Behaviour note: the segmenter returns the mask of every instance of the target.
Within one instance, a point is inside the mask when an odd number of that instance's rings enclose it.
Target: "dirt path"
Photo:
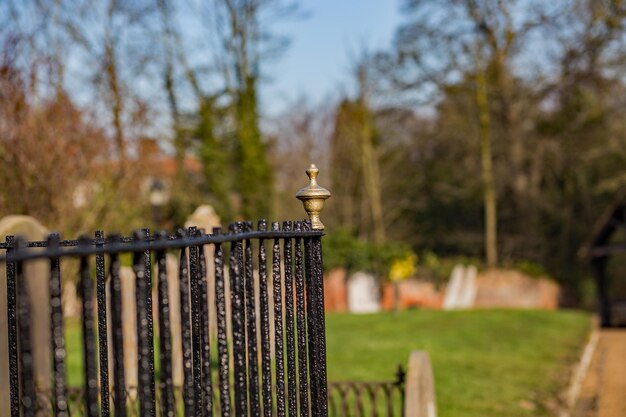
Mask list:
[[[587,374],[584,380],[578,400],[572,417],[626,417],[626,329],[603,329],[600,333],[600,339]]]

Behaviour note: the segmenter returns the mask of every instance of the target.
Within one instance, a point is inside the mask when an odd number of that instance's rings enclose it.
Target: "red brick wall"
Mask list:
[[[436,289],[433,283],[424,281],[420,281],[416,279],[407,279],[397,283],[398,289],[398,309],[417,308],[432,308],[436,309],[441,308],[443,300],[442,294]],[[395,293],[394,284],[390,283],[384,283],[382,291],[382,308],[385,310],[394,310],[394,305]]]
[[[325,307],[326,311],[346,312],[348,310],[347,305],[347,289],[346,285],[347,277],[347,271],[342,268],[336,268],[329,271],[325,274],[324,290],[325,302]]]
[[[475,302],[475,307],[490,308],[494,307],[503,308],[526,308],[557,309],[559,304],[559,285],[553,281],[543,278],[534,278],[514,270],[493,269],[479,273],[477,279],[477,292]]]

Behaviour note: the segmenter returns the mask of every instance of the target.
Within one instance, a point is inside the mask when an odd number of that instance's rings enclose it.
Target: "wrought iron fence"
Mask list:
[[[396,379],[391,381],[330,381],[328,385],[328,393],[329,415],[333,417],[371,417],[385,417],[403,416],[405,409],[405,380],[406,374],[402,366],[399,366],[396,375]]]
[[[261,219],[255,231],[251,222],[232,223],[226,233],[216,227],[210,234],[193,227],[168,236],[164,231],[151,236],[148,229],[139,230],[131,237],[96,232],[93,238],[85,236],[77,240],[61,240],[59,234],[51,234],[46,241],[27,241],[11,235],[0,246],[0,261],[4,262],[6,272],[10,417],[50,416],[71,417],[181,416],[189,417],[232,416],[324,417],[329,416],[394,416],[406,413],[405,374],[400,367],[395,381],[365,382],[327,382],[324,304],[321,240],[324,231],[319,215],[330,193],[316,183],[318,170],[313,164],[307,171],[311,183],[295,194],[303,203],[310,220],[269,224]],[[66,279],[76,279],[81,297],[81,349],[66,349],[65,320],[62,302],[62,288]],[[43,346],[33,346],[32,302],[48,303],[50,310],[50,340]],[[179,260],[174,281],[178,286],[180,329],[174,338],[171,316],[174,305],[170,299],[167,255],[174,253]],[[38,349],[47,349],[51,358],[51,383],[37,387],[35,373],[40,370],[32,354]],[[82,384],[68,386],[67,360],[80,355]],[[126,347],[136,348],[136,382],[129,381],[124,359]],[[49,292],[48,300],[31,300],[29,285],[47,285]],[[29,262],[43,260],[47,273],[27,280]],[[131,263],[134,288],[130,288],[121,273],[123,263]],[[134,291],[131,314],[123,309],[122,297]],[[182,383],[174,384],[173,367],[182,364]],[[135,330],[123,329],[129,314],[137,316]],[[76,277],[68,277],[68,265],[74,262]],[[181,353],[175,358],[173,347]]]
[[[250,221],[231,224],[226,234],[217,228],[207,235],[194,227],[171,236],[161,232],[153,236],[145,228],[128,238],[96,232],[95,237],[62,241],[55,233],[42,242],[28,242],[9,235],[0,247],[5,250],[7,284],[10,402],[11,417],[43,415],[70,416],[183,416],[271,416],[324,416],[328,415],[321,241],[322,231],[312,229],[311,221],[272,223],[270,230],[262,219],[255,231]],[[39,285],[49,285],[50,300],[51,322],[52,390],[46,394],[35,386],[29,291],[24,264],[37,259],[48,260],[49,276]],[[67,387],[66,355],[77,355],[65,348],[62,294],[62,263],[69,258],[78,258],[78,280],[82,301],[82,356],[83,388]],[[131,253],[135,289],[138,386],[130,394],[125,382],[121,268],[122,257]],[[179,389],[172,384],[172,345],[166,257],[167,252],[176,252],[179,258],[180,308],[182,335],[183,386]],[[215,283],[216,341],[210,336],[207,278]],[[213,247],[213,273],[209,274],[205,247]],[[156,285],[157,313],[152,311],[152,285]],[[258,271],[258,291],[255,295],[255,266]],[[107,303],[112,317],[107,322]],[[158,329],[153,325],[153,316],[158,319]],[[154,351],[155,343],[160,351],[157,357]]]

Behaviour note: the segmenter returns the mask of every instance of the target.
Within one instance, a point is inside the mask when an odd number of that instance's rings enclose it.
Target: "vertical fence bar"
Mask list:
[[[250,414],[256,416],[260,416],[259,378],[258,363],[256,317],[256,308],[253,267],[253,251],[252,244],[250,239],[246,239],[244,243],[244,255],[245,265],[244,270],[245,302],[246,316],[245,321],[247,333],[248,361],[248,383]],[[251,232],[253,227],[251,222],[244,222],[244,232]]]
[[[287,366],[288,409],[290,417],[294,417],[298,414],[297,403],[296,351],[295,341],[294,316],[294,295],[292,259],[292,243],[291,238],[284,238],[284,261],[285,283],[285,314]],[[292,231],[292,222],[288,221],[283,222],[283,231]]]
[[[152,417],[156,417],[156,401],[155,376],[154,333],[152,291],[152,276],[151,251],[148,249],[144,251],[144,272],[146,287],[146,324],[147,360],[149,394],[148,401],[148,415]],[[147,240],[150,236],[150,230],[146,228],[141,230]]]
[[[202,375],[203,397],[202,407],[205,417],[211,417],[213,414],[213,392],[211,372],[211,362],[210,339],[209,325],[210,321],[208,299],[207,268],[204,245],[197,246],[199,262],[200,288],[201,320],[202,364]],[[202,231],[198,230],[195,236],[202,237]]]
[[[234,363],[235,415],[238,417],[243,417],[247,415],[247,409],[246,358],[245,311],[244,300],[245,296],[243,276],[243,251],[241,239],[231,242],[230,260],[229,265],[230,269],[231,291],[231,312],[233,355]],[[230,227],[231,233],[238,234],[242,232],[242,223],[238,222]]]
[[[31,306],[28,288],[28,284],[24,272],[24,266],[22,261],[18,261],[16,266],[17,274],[16,278],[18,287],[17,302],[17,314],[19,346],[19,355],[20,373],[19,380],[21,384],[21,395],[22,417],[34,417],[36,410],[36,390],[34,378],[32,346],[32,339],[30,323],[31,315]],[[18,237],[15,243],[16,253],[19,253],[24,247],[24,242]]]
[[[216,243],[214,259],[215,267],[215,298],[217,318],[217,335],[219,368],[219,386],[221,415],[224,417],[230,417],[230,392],[229,369],[229,360],[226,311],[226,298],[224,276],[224,267],[223,250],[220,243]],[[213,235],[221,235],[221,228],[213,228]]]
[[[258,265],[259,271],[259,298],[261,319],[260,322],[261,344],[262,372],[262,387],[263,413],[264,417],[271,417],[273,412],[271,369],[271,358],[270,339],[268,287],[267,278],[267,256],[264,239],[260,238],[259,243]],[[257,229],[261,232],[267,231],[267,222],[264,220],[259,220]]]
[[[365,386],[365,391],[366,399],[369,400],[369,406],[372,408],[369,410],[372,417],[376,417],[378,414],[378,404],[377,400],[378,392],[380,388],[380,385],[373,385]]]
[[[362,391],[362,387],[356,384],[351,384],[351,387],[354,393],[355,397],[355,416],[360,416],[358,417],[364,416],[363,408]]]
[[[8,341],[9,377],[10,403],[10,409],[11,417],[19,417],[19,388],[18,365],[18,345],[17,322],[17,303],[16,268],[16,263],[7,259],[6,266],[7,298],[7,319]],[[14,253],[15,237],[9,234],[4,240],[8,247],[7,252],[7,258]]]
[[[339,416],[336,401],[336,395],[333,395],[333,388],[329,386],[329,398],[328,398],[330,410],[330,415],[333,416]]]
[[[308,338],[309,372],[309,378],[311,385],[311,391],[310,395],[312,416],[318,417],[317,405],[319,400],[319,392],[315,384],[318,382],[314,379],[318,368],[315,362],[315,352],[313,345],[315,342],[314,336],[315,330],[312,325],[315,315],[314,309],[315,295],[312,289],[312,284],[311,280],[312,274],[312,242],[310,237],[304,238],[305,254],[305,273],[306,295]],[[303,226],[305,231],[311,230],[311,222],[306,219]]]
[[[183,397],[184,401],[184,413],[185,417],[190,417],[194,416],[194,387],[192,363],[192,347],[190,313],[189,286],[189,272],[186,248],[181,249],[179,266],[181,322],[183,363],[184,377]],[[179,238],[183,239],[185,235],[183,230],[179,230]]]
[[[313,262],[312,258],[313,254],[312,243],[312,239],[308,237],[304,238],[305,250],[305,269],[307,308],[307,317],[309,348],[308,352],[309,356],[309,378],[311,382],[311,407],[313,416],[317,417],[318,413],[316,409],[319,401],[319,392],[314,384],[318,383],[315,379],[318,367],[315,361],[315,350],[312,344],[316,343],[315,338],[315,331],[313,323],[315,316],[314,302],[316,302],[314,292],[312,288],[312,266]],[[311,225],[309,221],[305,221],[304,226],[304,230],[311,230]]]
[[[120,263],[118,253],[112,253],[110,256],[110,275],[111,283],[110,287],[111,293],[110,295],[112,330],[113,383],[114,395],[113,394],[114,412],[115,417],[126,417],[126,396],[124,366],[124,348],[122,306],[122,290],[120,272]],[[120,241],[120,237],[114,234],[110,239],[112,244],[116,244]]]
[[[285,400],[285,386],[284,363],[283,330],[283,311],[282,294],[281,271],[280,239],[274,237],[272,252],[272,280],[273,292],[274,314],[274,325],[275,333],[274,337],[275,351],[276,395],[277,417],[285,417],[286,413]],[[272,222],[272,232],[279,232],[279,222]]]
[[[391,395],[389,401],[390,405],[391,404],[388,408],[393,410],[393,394],[396,390],[400,399],[400,405],[399,409],[401,414],[403,414],[405,409],[405,392],[406,376],[406,372],[402,364],[399,364],[396,373],[396,378],[395,382],[391,385],[390,390]]]
[[[84,396],[85,412],[86,417],[98,417],[98,391],[97,374],[96,351],[96,343],[94,331],[94,320],[93,313],[94,306],[93,299],[93,285],[90,272],[89,258],[83,255],[80,259],[80,287],[82,295],[82,319],[83,341],[83,364],[85,392]],[[79,244],[83,247],[87,247],[90,240],[86,237],[81,237]]]
[[[202,406],[203,400],[202,377],[202,357],[201,346],[202,342],[201,319],[201,311],[200,300],[201,302],[200,285],[198,247],[194,245],[189,247],[189,262],[190,284],[192,336],[192,362],[194,390],[194,417],[204,417]],[[190,238],[196,237],[197,228],[193,227],[189,227],[187,233]]]
[[[107,311],[106,298],[106,279],[104,254],[96,254],[96,282],[98,321],[99,357],[100,386],[101,410],[101,417],[110,417],[109,401],[108,346]],[[103,247],[104,243],[104,234],[101,230],[95,232],[96,243],[96,247]]]
[[[308,326],[310,373],[312,413],[314,417],[324,417],[328,416],[327,387],[326,352],[323,281],[321,237],[316,237],[305,238],[306,264],[306,271]],[[311,230],[311,224],[307,221],[305,225],[305,230]]]
[[[139,412],[141,417],[155,417],[154,374],[153,339],[152,325],[151,290],[150,255],[149,251],[142,252],[134,252],[133,257],[134,272],[136,279],[136,305],[137,327],[138,359],[138,378]],[[134,241],[141,241],[148,237],[149,232],[145,229],[134,233]]]
[[[298,354],[299,387],[300,399],[300,417],[308,417],[309,413],[309,394],[307,356],[307,333],[305,307],[305,288],[303,267],[302,238],[295,238],[295,272],[296,294],[297,330]],[[302,232],[302,222],[298,221],[295,224],[295,232]]]
[[[167,263],[165,250],[158,250],[156,254],[158,284],[157,288],[158,292],[159,326],[159,348],[160,370],[160,391],[161,401],[160,406],[162,417],[175,417],[175,407],[174,390],[172,376],[172,354],[171,337],[170,304],[167,271]],[[156,237],[158,241],[166,241],[167,235],[163,232],[159,232]]]
[[[60,272],[60,260],[57,256],[50,258],[50,282],[51,328],[53,369],[53,385],[54,399],[53,403],[55,416],[62,417],[68,417],[68,407],[66,383],[65,362],[66,354],[64,340],[61,279]],[[60,238],[58,234],[51,234],[48,239],[48,248],[58,248]]]
[[[391,386],[384,386],[383,391],[386,405],[385,409],[387,417],[393,417],[393,393],[394,387],[393,385]]]

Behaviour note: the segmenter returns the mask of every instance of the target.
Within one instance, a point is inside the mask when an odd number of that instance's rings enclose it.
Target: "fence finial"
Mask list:
[[[309,216],[313,230],[323,230],[324,226],[321,221],[319,216],[324,206],[325,200],[331,196],[331,193],[327,190],[319,186],[316,179],[319,171],[315,164],[311,164],[309,168],[306,171],[310,181],[309,185],[299,190],[296,194],[297,198],[302,201],[305,210]]]

